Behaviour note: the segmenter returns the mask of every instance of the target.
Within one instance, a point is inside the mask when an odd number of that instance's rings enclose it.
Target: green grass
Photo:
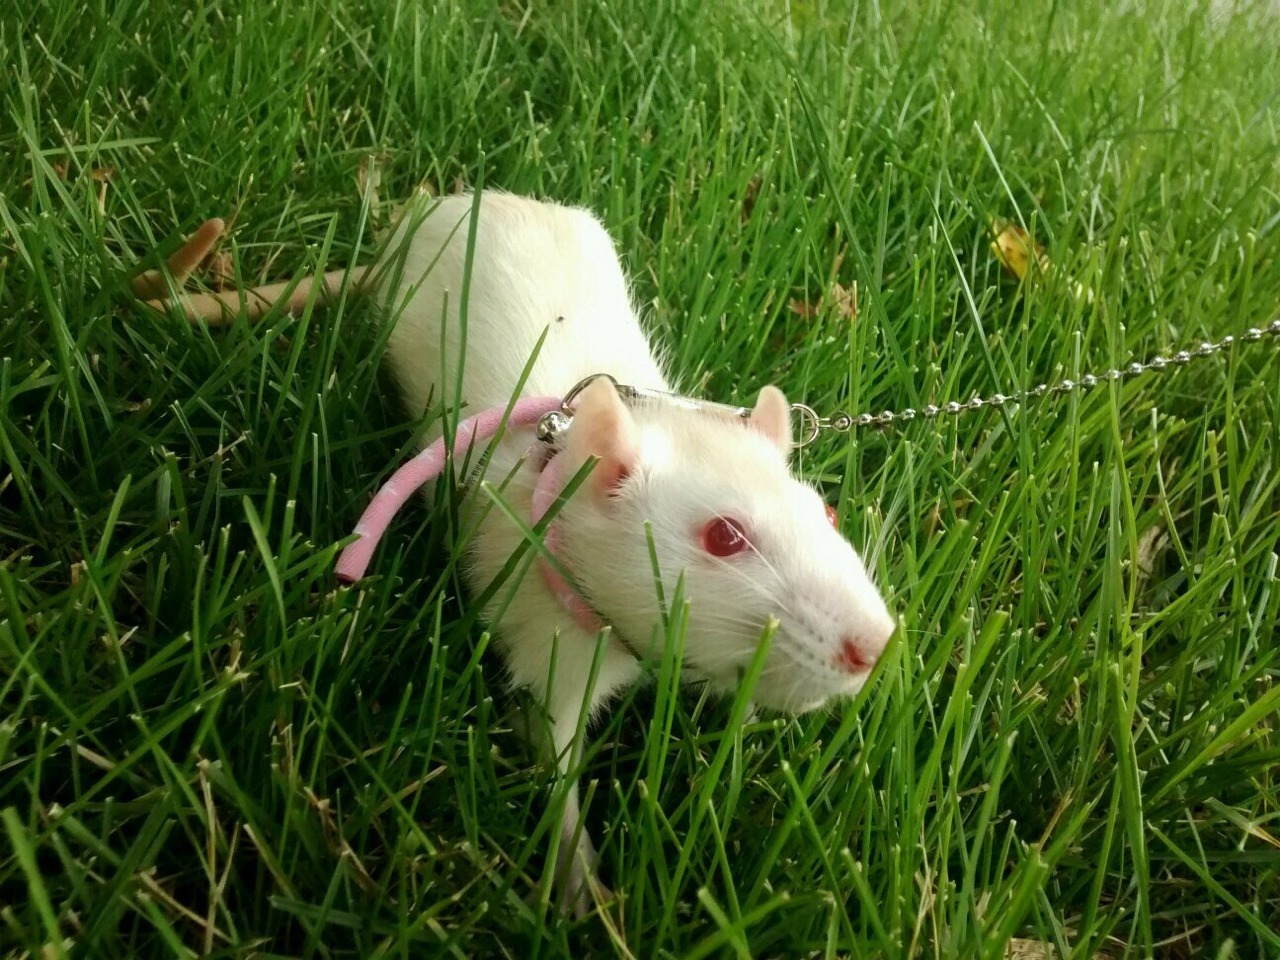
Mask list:
[[[591,205],[617,238],[647,315],[687,390],[740,401],[770,380],[822,410],[919,407],[1122,364],[1263,324],[1280,312],[1280,23],[1261,6],[1223,20],[1201,5],[1038,2],[742,5],[687,2],[418,5],[387,0],[88,4],[49,0],[0,12],[0,778],[0,951],[9,956],[822,956],[1003,957],[1011,937],[1043,941],[1065,956],[1280,957],[1280,578],[1280,351],[1271,340],[1177,371],[1010,410],[822,440],[799,465],[826,488],[904,619],[900,642],[857,704],[822,715],[734,724],[742,706],[669,690],[670,663],[592,734],[583,785],[607,880],[626,895],[625,916],[574,924],[556,918],[542,885],[552,784],[516,735],[499,665],[462,599],[445,504],[405,511],[359,591],[334,587],[335,547],[411,440],[379,361],[382,325],[366,303],[209,331],[132,307],[125,280],[140,259],[170,248],[203,217],[236,214],[232,246],[245,282],[367,261],[387,213],[356,186],[362,158],[382,153],[383,201],[462,180]],[[1052,274],[1024,288],[1004,276],[988,250],[992,218],[1019,219],[1047,246]],[[796,315],[788,300],[816,301],[835,281],[858,284],[859,317]],[[115,167],[103,201],[90,169]]]

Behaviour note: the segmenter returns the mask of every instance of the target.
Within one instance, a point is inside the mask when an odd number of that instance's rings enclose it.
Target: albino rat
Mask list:
[[[519,583],[501,590],[486,610],[514,686],[529,688],[546,709],[559,772],[568,773],[578,722],[642,675],[634,650],[647,653],[663,633],[645,526],[651,525],[665,597],[672,597],[681,574],[690,607],[683,673],[732,694],[771,620],[778,624],[753,700],[761,706],[796,714],[859,690],[896,626],[854,549],[833,528],[822,498],[787,469],[792,438],[790,408],[781,391],[765,386],[746,420],[660,399],[623,400],[609,379],[595,379],[575,398],[572,421],[558,442],[561,482],[596,457],[595,468],[555,518],[556,555],[582,592],[565,600],[563,583],[530,567]],[[384,282],[379,294],[394,318],[386,360],[411,413],[422,413],[429,401],[453,403],[461,369],[462,416],[508,405],[540,337],[547,336],[522,392],[524,396],[561,397],[591,374],[610,374],[618,384],[669,392],[669,381],[641,329],[613,243],[598,221],[586,211],[489,191],[478,202],[464,344],[459,316],[474,196],[424,200],[406,214],[389,249],[404,251],[404,268]],[[546,461],[530,428],[511,426],[495,447],[485,474],[502,495],[527,522]],[[569,791],[559,844],[557,880],[561,902],[581,917],[591,906],[597,854],[581,823],[576,782]],[[523,540],[520,528],[481,493],[468,498],[482,516],[469,544],[467,579],[476,593],[494,581]],[[588,689],[601,624],[610,626],[594,686]]]

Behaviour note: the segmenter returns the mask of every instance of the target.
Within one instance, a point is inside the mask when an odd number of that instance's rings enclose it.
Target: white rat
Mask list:
[[[778,388],[763,388],[748,419],[726,417],[660,399],[626,403],[609,379],[595,379],[578,395],[560,454],[571,472],[597,457],[595,468],[558,514],[558,556],[591,607],[609,628],[594,685],[588,689],[598,640],[531,565],[499,614],[506,589],[486,609],[513,685],[528,688],[546,709],[559,771],[567,774],[578,726],[643,672],[633,653],[664,637],[645,523],[650,525],[665,595],[671,597],[682,574],[689,615],[682,672],[733,694],[769,623],[777,623],[753,702],[788,714],[806,711],[859,690],[896,626],[857,553],[833,527],[822,498],[787,468],[792,439],[790,407]],[[460,318],[474,195],[422,200],[406,214],[389,249],[404,252],[404,267],[379,292],[395,319],[385,358],[411,412],[420,414],[431,401],[452,403],[461,369],[461,416],[508,405],[540,337],[547,337],[523,387],[523,395],[560,397],[589,375],[607,373],[619,384],[670,392],[671,386],[638,321],[613,243],[602,225],[585,210],[489,191],[480,196],[467,298],[465,353]],[[604,889],[596,879],[594,847],[581,824],[576,782],[569,787],[557,858],[560,903],[582,916]],[[522,530],[482,494],[471,495],[483,514],[469,544],[466,578],[477,593],[495,580],[523,540]],[[533,431],[510,428],[494,450],[485,474],[519,515],[528,519],[544,458],[531,455]]]

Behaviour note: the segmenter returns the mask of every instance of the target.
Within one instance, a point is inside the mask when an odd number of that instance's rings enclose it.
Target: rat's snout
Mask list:
[[[866,646],[852,637],[843,637],[839,643],[835,660],[837,668],[844,672],[855,674],[867,671],[875,664],[875,656],[868,651]]]
[[[882,622],[878,620],[875,626],[868,626],[861,631],[844,635],[837,644],[834,664],[840,671],[853,675],[869,672],[885,649],[896,627],[894,621],[886,614]]]

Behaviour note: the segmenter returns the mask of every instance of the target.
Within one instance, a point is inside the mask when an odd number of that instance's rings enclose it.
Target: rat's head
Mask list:
[[[781,392],[769,386],[762,390],[749,420],[719,416],[658,401],[626,406],[608,380],[600,377],[579,394],[567,441],[567,467],[574,470],[592,456],[600,461],[562,513],[562,558],[596,608],[625,637],[641,647],[661,631],[645,522],[650,525],[665,594],[670,598],[682,573],[690,608],[684,660],[687,669],[725,692],[734,692],[771,618],[778,623],[754,697],[755,703],[786,712],[803,712],[860,689],[896,626],[856,551],[835,529],[834,516],[815,490],[792,477],[787,461],[791,445],[791,409]]]

